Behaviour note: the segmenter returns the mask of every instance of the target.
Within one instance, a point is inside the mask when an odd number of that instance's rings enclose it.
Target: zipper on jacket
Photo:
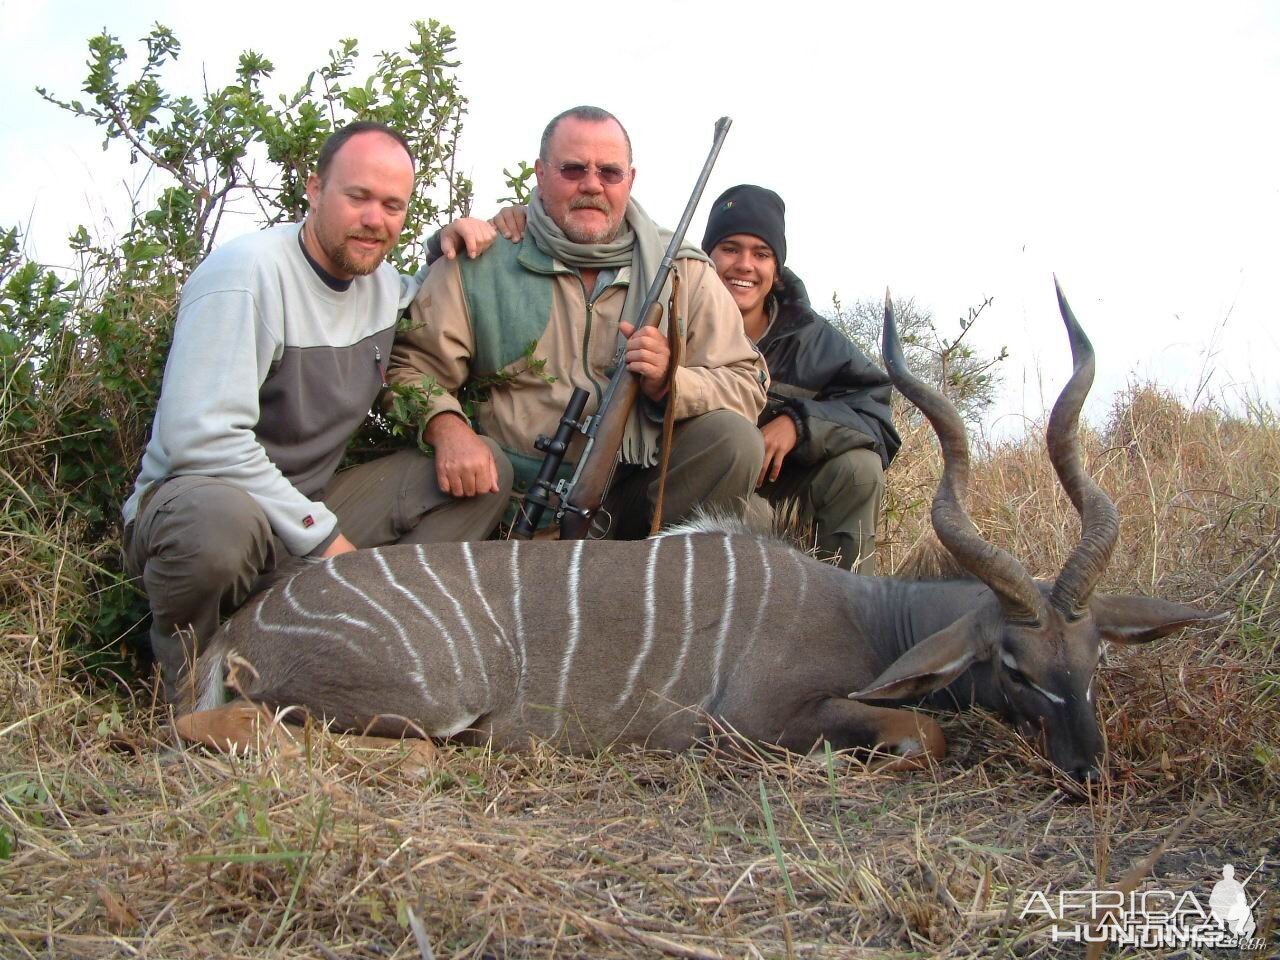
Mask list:
[[[388,387],[386,369],[383,363],[379,347],[374,343],[374,358],[382,389]]]
[[[593,387],[596,395],[597,407],[603,398],[603,385],[597,381],[591,369],[590,352],[590,343],[593,330],[593,320],[595,297],[591,296],[586,289],[580,273],[578,277],[583,289],[586,313],[582,351],[582,363],[584,374]],[[610,289],[606,285],[605,290]]]

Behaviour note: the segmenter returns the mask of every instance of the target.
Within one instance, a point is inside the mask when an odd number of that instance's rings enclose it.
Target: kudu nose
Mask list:
[[[1070,771],[1072,778],[1079,783],[1090,783],[1098,780],[1100,776],[1100,772],[1097,766],[1091,763],[1074,766]]]

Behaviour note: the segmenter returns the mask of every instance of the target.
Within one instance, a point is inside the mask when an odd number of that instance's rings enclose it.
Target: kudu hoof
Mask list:
[[[868,765],[870,771],[875,773],[912,771],[928,768],[944,759],[947,751],[946,739],[939,724],[930,718],[913,712],[894,710],[884,732],[887,736],[886,741],[877,747],[877,754]]]
[[[357,752],[374,751],[378,754],[402,757],[397,767],[404,772],[412,774],[426,773],[434,770],[438,762],[439,754],[435,744],[429,740],[405,738],[390,738],[373,736],[341,735],[339,743],[344,747]]]

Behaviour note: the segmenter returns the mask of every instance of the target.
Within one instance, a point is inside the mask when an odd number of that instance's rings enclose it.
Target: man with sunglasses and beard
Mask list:
[[[382,387],[396,322],[417,286],[383,261],[400,239],[414,182],[414,163],[403,136],[378,123],[351,124],[328,137],[306,186],[310,211],[302,224],[279,225],[221,246],[200,263],[183,288],[157,411],[134,492],[124,506],[126,566],[141,578],[152,610],[151,642],[168,700],[176,703],[186,686],[186,668],[220,623],[293,559],[319,561],[363,546],[483,537],[497,522],[505,505],[509,471],[495,473],[490,496],[455,498],[437,488],[433,462],[411,449],[334,475],[348,443]]]
[[[761,356],[744,334],[738,310],[705,254],[691,246],[682,248],[676,262],[683,356],[674,373],[674,400],[668,396],[669,349],[666,328],[638,327],[640,307],[669,239],[630,196],[635,176],[629,136],[612,113],[585,105],[558,114],[545,128],[535,169],[537,184],[529,205],[528,228],[519,243],[499,238],[478,257],[446,257],[435,262],[411,309],[411,325],[397,336],[388,377],[391,383],[418,390],[429,411],[421,435],[434,448],[439,488],[461,498],[494,493],[503,460],[514,468],[516,491],[527,490],[543,459],[534,438],[554,433],[572,390],[578,386],[590,392],[586,415],[594,414],[618,356],[640,379],[641,396],[623,441],[621,464],[602,511],[610,537],[644,536],[655,505],[661,422],[666,404],[673,401],[676,420],[665,497],[664,521],[684,520],[698,504],[741,512],[763,465],[764,445],[754,423],[765,401],[767,375]],[[577,437],[566,456],[562,476],[569,474],[582,451],[583,438]],[[496,442],[504,456],[496,458],[490,441]]]

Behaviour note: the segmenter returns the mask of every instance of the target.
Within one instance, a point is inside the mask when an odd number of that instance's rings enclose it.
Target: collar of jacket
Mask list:
[[[806,288],[800,278],[788,268],[784,266],[780,273],[782,285],[772,296],[778,307],[778,314],[758,346],[762,349],[764,344],[791,335],[815,322],[817,315],[810,303]]]
[[[544,275],[565,275],[580,276],[579,271],[546,253],[532,239],[531,234],[526,231],[520,242],[516,258],[520,266],[532,272]],[[622,267],[617,269],[613,280],[609,286],[629,284],[630,267]]]

